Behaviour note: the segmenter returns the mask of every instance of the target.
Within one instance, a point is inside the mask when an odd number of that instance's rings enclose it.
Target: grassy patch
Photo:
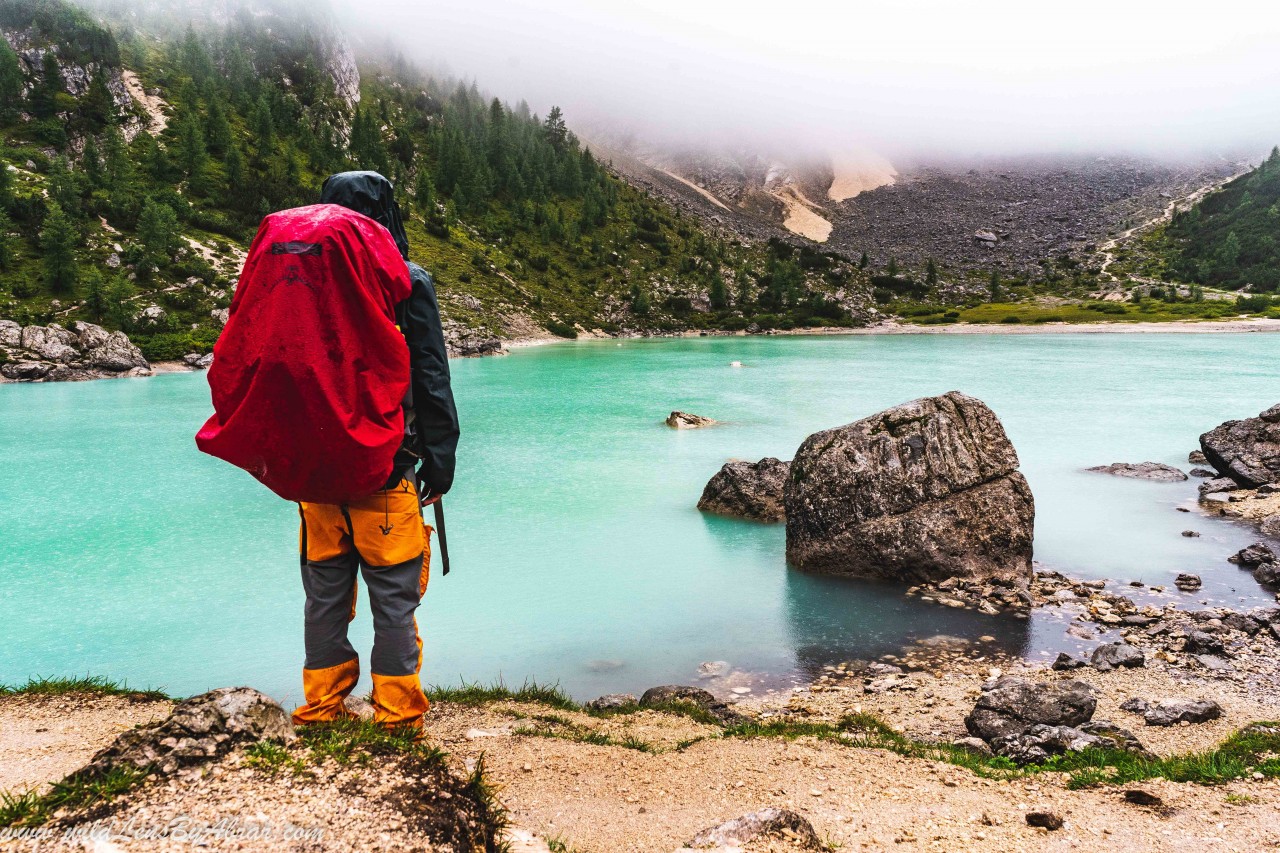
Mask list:
[[[1280,735],[1251,728],[1235,733],[1213,750],[1155,759],[1150,759],[1118,750],[1089,750],[1055,756],[1043,764],[1019,767],[1004,757],[983,755],[958,746],[913,741],[869,714],[848,715],[836,723],[778,720],[748,722],[726,728],[723,737],[777,737],[789,739],[812,737],[860,748],[882,748],[906,757],[944,762],[965,768],[980,776],[1005,779],[1044,772],[1068,772],[1068,788],[1077,789],[1103,784],[1124,784],[1160,777],[1177,782],[1219,784],[1260,773],[1266,778],[1280,778]],[[1259,727],[1278,727],[1277,723],[1260,723]]]
[[[1082,788],[1102,784],[1122,784],[1160,777],[1176,782],[1191,782],[1201,784],[1219,784],[1260,774],[1266,778],[1280,778],[1280,735],[1255,729],[1251,727],[1230,736],[1214,749],[1163,758],[1147,759],[1128,753],[1106,750],[1093,750],[1056,756],[1041,769],[1071,772],[1067,787]],[[1277,723],[1261,723],[1267,727],[1277,728]]]
[[[563,710],[581,710],[581,706],[557,685],[544,685],[529,681],[514,689],[500,682],[490,685],[482,685],[477,682],[463,683],[456,687],[430,686],[424,691],[431,702],[444,702],[470,706],[481,706],[503,701],[526,702],[546,705]]]
[[[104,803],[133,788],[148,775],[148,771],[131,767],[117,767],[106,773],[92,778],[73,776],[55,783],[49,791],[43,794],[33,791],[22,794],[0,793],[0,827],[38,827],[48,822],[52,815],[62,809],[79,809]]]
[[[287,747],[274,742],[264,741],[250,746],[246,751],[246,765],[272,775],[287,773],[296,776],[303,775],[307,770],[307,763]]]
[[[514,729],[513,733],[517,735],[561,739],[579,743],[585,743],[600,746],[614,746],[643,752],[654,753],[661,751],[657,746],[630,735],[622,737],[615,737],[600,731],[576,724],[564,718],[553,715],[545,715],[537,718],[539,725],[524,726]]]
[[[300,743],[310,751],[312,760],[318,762],[329,758],[342,765],[354,763],[369,764],[374,758],[394,755],[411,755],[432,761],[443,762],[444,752],[417,739],[418,733],[412,728],[388,729],[372,722],[357,720],[340,720],[330,723],[302,727],[299,731]]]
[[[611,713],[624,715],[637,713],[642,710],[646,710],[686,717],[698,723],[720,727],[724,724],[713,714],[703,707],[692,702],[684,701],[673,701],[643,706],[637,705],[616,709]]]
[[[0,685],[0,696],[23,695],[47,695],[90,694],[104,696],[122,696],[141,701],[159,701],[168,700],[172,698],[159,689],[147,689],[139,690],[130,688],[122,681],[116,681],[97,676],[83,677],[42,677],[32,678],[24,684],[15,686]]]

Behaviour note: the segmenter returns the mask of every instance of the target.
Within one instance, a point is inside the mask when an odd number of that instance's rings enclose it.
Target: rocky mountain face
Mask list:
[[[1001,270],[1006,276],[1038,272],[1042,260],[1066,256],[1080,263],[1092,261],[1100,241],[1158,213],[1174,199],[1232,173],[1235,165],[1222,161],[1178,165],[1134,158],[1079,156],[1009,158],[968,163],[896,165],[867,152],[845,157],[778,158],[750,151],[668,150],[600,132],[586,136],[626,179],[739,236],[802,238],[825,244],[824,248],[857,258],[865,251],[875,269],[894,259],[906,271],[922,271],[928,259],[953,272]]]
[[[57,381],[150,375],[151,367],[141,352],[122,331],[110,332],[94,324],[77,321],[67,328],[57,324],[21,327],[16,322],[0,319],[0,381]]]

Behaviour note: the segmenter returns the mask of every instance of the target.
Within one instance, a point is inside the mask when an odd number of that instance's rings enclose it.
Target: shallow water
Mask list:
[[[424,679],[437,683],[534,679],[558,682],[579,697],[692,680],[701,661],[727,661],[731,668],[770,684],[830,662],[897,651],[908,641],[948,634],[995,634],[1006,647],[1033,656],[1068,647],[1061,624],[1047,615],[1028,624],[916,603],[901,588],[788,571],[783,528],[705,516],[694,507],[704,483],[727,458],[788,457],[809,432],[850,421],[897,403],[956,388],[985,399],[1003,419],[1037,499],[1036,559],[1045,566],[1080,576],[1171,585],[1169,594],[1188,602],[1264,603],[1272,596],[1224,558],[1256,537],[1250,527],[1173,511],[1193,504],[1196,483],[1154,484],[1082,472],[1096,463],[1155,460],[1187,468],[1198,434],[1276,403],[1280,335],[757,337],[567,343],[452,364],[464,431],[457,489],[447,499],[453,573],[441,578],[437,564],[421,617],[427,650]],[[36,675],[102,674],[187,695],[214,686],[246,682],[294,702],[301,664],[301,591],[296,560],[296,508],[273,497],[246,474],[199,454],[191,437],[210,410],[203,374],[91,383],[0,386],[0,684]],[[712,415],[722,427],[675,432],[661,422],[672,408]],[[1205,588],[1194,597],[1172,592],[1171,578],[1181,570],[1204,576]],[[368,648],[371,626],[364,606],[352,630],[359,648]]]

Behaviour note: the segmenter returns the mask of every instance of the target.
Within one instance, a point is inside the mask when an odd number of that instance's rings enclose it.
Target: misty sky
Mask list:
[[[1280,13],[1274,4],[1228,0],[1207,4],[1083,0],[1075,3],[794,0],[767,4],[718,0],[628,0],[621,2],[494,0],[335,0],[361,22],[385,22],[381,29],[421,63],[441,65],[510,101],[524,98],[541,114],[554,102],[565,109],[571,122],[617,124],[658,140],[840,150],[865,146],[892,156],[934,153],[1003,153],[1068,149],[1256,153],[1280,141]]]

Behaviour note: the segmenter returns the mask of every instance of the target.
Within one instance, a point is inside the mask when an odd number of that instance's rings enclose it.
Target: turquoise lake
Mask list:
[[[453,570],[446,579],[436,566],[420,619],[426,643],[425,682],[555,681],[580,698],[667,683],[695,683],[702,661],[726,661],[747,682],[778,685],[835,661],[899,651],[907,643],[937,635],[996,635],[1005,646],[1033,657],[1074,646],[1058,621],[1038,615],[1028,624],[912,602],[895,586],[804,575],[785,566],[783,528],[704,516],[694,506],[706,481],[727,458],[789,457],[806,435],[914,398],[955,389],[980,397],[998,413],[1017,448],[1037,502],[1036,561],[1075,576],[1163,584],[1188,607],[1199,601],[1261,604],[1274,598],[1225,558],[1258,537],[1249,526],[1174,511],[1194,504],[1196,482],[1162,485],[1083,472],[1087,466],[1118,461],[1161,461],[1183,467],[1200,434],[1227,419],[1253,415],[1280,400],[1280,334],[1069,334],[715,338],[567,343],[517,350],[509,356],[452,363],[463,432],[456,489],[446,499]],[[297,511],[236,469],[197,452],[192,437],[211,409],[204,374],[178,373],[143,379],[0,387],[0,684],[35,676],[97,674],[187,695],[217,686],[249,683],[287,702],[299,701],[303,603],[296,554]],[[711,429],[675,432],[662,424],[671,409],[694,411],[725,422]],[[1173,592],[1172,578],[1183,570],[1203,575],[1205,588],[1193,597]],[[372,630],[364,601],[352,637],[367,652]]]

